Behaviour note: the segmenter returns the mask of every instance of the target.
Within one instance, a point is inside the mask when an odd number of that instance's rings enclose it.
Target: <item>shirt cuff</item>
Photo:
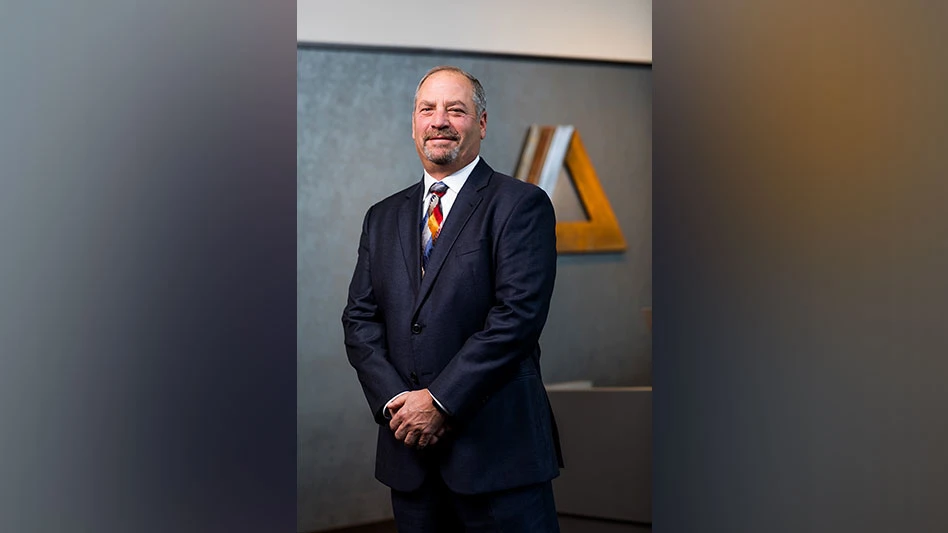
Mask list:
[[[428,391],[436,407],[443,415],[447,416],[448,412],[437,398],[432,394],[430,390]]]
[[[392,415],[389,410],[390,403],[400,396],[409,392],[407,390],[393,396],[383,407],[382,412],[384,419],[391,419]]]

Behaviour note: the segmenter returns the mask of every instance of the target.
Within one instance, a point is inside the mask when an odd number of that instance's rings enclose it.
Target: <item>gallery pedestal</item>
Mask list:
[[[571,384],[552,385],[547,388],[558,427],[566,466],[553,484],[558,512],[591,517],[645,523],[651,523],[652,387],[590,387],[579,382]]]

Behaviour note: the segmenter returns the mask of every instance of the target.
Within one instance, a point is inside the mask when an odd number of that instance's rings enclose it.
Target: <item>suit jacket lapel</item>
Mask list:
[[[421,213],[421,199],[423,181],[416,186],[410,189],[406,195],[404,203],[398,212],[398,234],[412,291],[417,295],[418,288],[421,280],[420,272],[421,268]]]
[[[453,205],[430,256],[425,275],[421,280],[421,286],[416,298],[414,312],[416,312],[427,296],[436,280],[445,261],[464,227],[482,199],[480,192],[486,185],[493,171],[482,158],[471,173]],[[420,230],[417,244],[420,251]],[[418,269],[420,275],[420,265]]]

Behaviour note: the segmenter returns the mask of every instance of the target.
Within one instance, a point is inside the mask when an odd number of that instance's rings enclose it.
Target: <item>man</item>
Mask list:
[[[365,215],[357,261],[342,319],[348,358],[355,369],[379,429],[375,477],[391,488],[394,513],[399,532],[558,532],[551,482],[561,465],[554,423],[540,374],[538,340],[547,316],[556,270],[555,219],[552,204],[543,190],[492,170],[479,154],[481,140],[486,136],[487,115],[485,93],[478,79],[456,67],[435,67],[423,77],[416,89],[411,131],[424,171],[423,180],[371,207]]]

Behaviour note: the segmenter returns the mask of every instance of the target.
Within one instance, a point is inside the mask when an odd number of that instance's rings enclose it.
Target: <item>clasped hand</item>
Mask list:
[[[392,415],[389,425],[390,429],[394,432],[395,438],[407,446],[420,449],[437,443],[440,437],[444,435],[446,428],[444,415],[434,406],[432,397],[426,389],[406,393],[394,399],[389,405],[389,409]]]

